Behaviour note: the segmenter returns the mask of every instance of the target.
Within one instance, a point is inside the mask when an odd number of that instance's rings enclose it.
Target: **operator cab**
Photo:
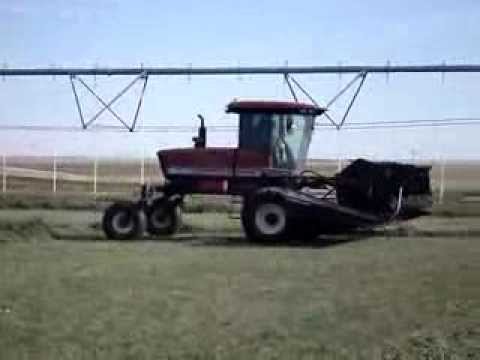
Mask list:
[[[295,169],[300,169],[304,167],[314,127],[315,116],[323,114],[326,110],[313,105],[295,102],[263,101],[233,101],[227,107],[227,113],[239,113],[239,149],[243,149],[258,152],[264,154],[268,154],[271,159],[272,168]]]

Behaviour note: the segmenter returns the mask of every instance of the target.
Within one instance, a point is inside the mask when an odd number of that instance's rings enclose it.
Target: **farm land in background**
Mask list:
[[[157,183],[163,180],[159,169],[158,160],[154,158],[121,160],[72,157],[31,157],[7,157],[5,168],[0,168],[0,173],[4,182],[3,196],[0,200],[0,206],[7,207],[36,208],[92,208],[104,205],[105,201],[117,199],[131,199],[132,194],[139,191],[141,183]],[[435,205],[434,212],[452,212],[456,215],[476,214],[477,204],[480,200],[480,161],[445,160],[447,161],[423,161],[422,164],[432,165],[431,176]],[[186,208],[197,212],[203,210],[226,211],[230,210],[230,201],[229,197],[201,196],[194,196],[187,199]],[[332,175],[342,166],[347,164],[349,160],[310,160],[307,167],[327,176]]]

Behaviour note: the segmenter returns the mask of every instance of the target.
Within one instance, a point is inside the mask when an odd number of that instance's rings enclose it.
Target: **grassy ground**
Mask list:
[[[96,199],[92,194],[92,184],[79,181],[59,181],[56,196],[51,195],[52,183],[47,178],[9,177],[9,193],[0,198],[0,359],[157,359],[161,358],[218,359],[435,359],[480,359],[480,244],[480,190],[477,180],[480,176],[480,165],[460,164],[447,165],[445,202],[435,207],[433,216],[360,234],[323,238],[312,244],[270,247],[252,245],[245,241],[238,220],[231,220],[227,214],[209,212],[229,209],[220,198],[203,205],[198,197],[189,201],[184,230],[173,239],[145,239],[134,242],[107,242],[99,228],[101,209],[107,200],[131,196],[133,185],[99,183]],[[139,173],[138,163],[110,163],[100,163],[100,177],[134,177]],[[91,162],[75,159],[59,159],[59,171],[84,177],[92,172]],[[49,172],[50,164],[36,159],[23,159],[8,165]],[[336,169],[335,163],[313,163],[317,170],[332,174]],[[435,166],[432,171],[433,190],[438,198],[440,170]],[[147,173],[156,176],[156,163],[150,162]]]
[[[480,359],[480,289],[478,285],[480,249],[480,225],[476,218],[432,217],[355,236],[321,239],[313,245],[298,244],[290,247],[262,247],[245,243],[238,222],[222,214],[186,215],[186,229],[174,239],[113,242],[104,240],[96,225],[100,214],[84,211],[32,210],[0,210],[0,359],[156,359],[160,358],[221,359],[269,358],[292,359],[300,358],[371,359]]]

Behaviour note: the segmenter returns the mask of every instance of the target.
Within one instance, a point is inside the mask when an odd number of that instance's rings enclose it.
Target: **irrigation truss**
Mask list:
[[[189,76],[275,75],[282,76],[294,101],[299,101],[299,92],[307,97],[310,102],[328,109],[351,88],[353,93],[340,119],[333,119],[327,110],[324,115],[330,123],[318,123],[315,128],[322,131],[337,130],[364,130],[433,127],[459,127],[480,125],[480,118],[473,117],[433,119],[410,119],[399,121],[381,121],[347,122],[348,116],[368,76],[377,74],[422,73],[480,73],[480,65],[474,64],[448,65],[444,63],[439,65],[399,65],[367,66],[362,65],[340,66],[320,66],[232,67],[135,67],[109,68],[105,67],[83,68],[78,67],[70,68],[65,67],[45,68],[0,68],[0,78],[62,76],[68,77],[80,123],[78,127],[70,126],[34,125],[0,125],[0,130],[5,131],[23,130],[28,131],[49,131],[72,132],[88,130],[101,132],[136,131],[155,133],[170,132],[192,132],[196,128],[189,126],[161,125],[157,126],[140,126],[138,121],[148,83],[148,79],[153,76]],[[326,104],[319,104],[300,82],[293,76],[298,74],[354,74],[353,79],[347,84]],[[103,99],[83,78],[87,76],[134,76],[131,82],[110,99]],[[138,98],[135,112],[132,119],[122,118],[112,107],[137,83],[141,83],[141,91]],[[79,98],[78,87],[82,87],[101,104],[100,110],[90,118],[86,118]],[[119,126],[104,126],[97,123],[98,118],[106,111],[118,121]],[[216,132],[235,132],[237,127],[230,125],[211,125],[208,130]]]

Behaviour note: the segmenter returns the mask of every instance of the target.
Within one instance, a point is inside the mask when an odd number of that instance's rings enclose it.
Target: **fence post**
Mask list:
[[[140,173],[140,181],[141,185],[144,185],[145,183],[145,160],[144,147],[142,150],[141,166]]]
[[[95,155],[94,160],[93,178],[93,192],[96,198],[97,190],[97,179],[98,163],[98,159],[97,155]]]
[[[54,152],[53,159],[53,177],[52,188],[53,194],[56,194],[57,186],[57,165],[56,152]]]
[[[7,163],[6,156],[4,153],[2,156],[2,192],[5,194],[7,190],[7,178],[6,167]]]
[[[94,223],[98,223],[100,222],[99,211],[98,212],[97,185],[98,165],[98,154],[95,154],[93,164],[93,196],[94,204],[93,219]]]
[[[340,172],[342,169],[343,164],[342,162],[341,145],[340,130],[338,127],[335,132],[335,142],[337,161],[337,172]]]
[[[440,182],[439,199],[439,203],[440,205],[443,204],[444,199],[445,187],[445,159],[442,158],[441,160],[440,169]]]

